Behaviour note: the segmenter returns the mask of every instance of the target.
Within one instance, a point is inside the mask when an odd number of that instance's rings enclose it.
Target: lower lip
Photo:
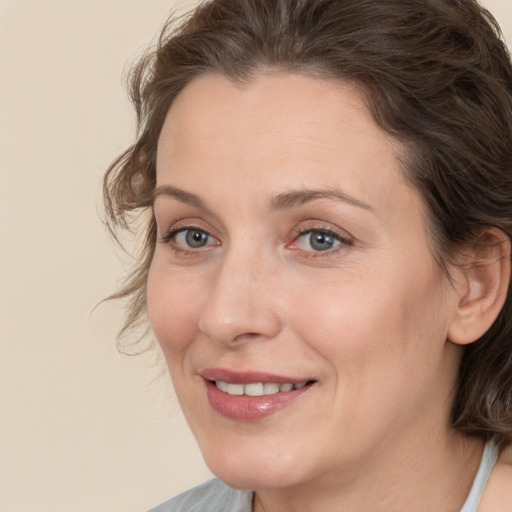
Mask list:
[[[286,392],[281,392],[271,395],[266,395],[254,397],[244,395],[240,396],[230,395],[217,388],[215,384],[209,381],[205,381],[209,403],[214,410],[221,415],[228,418],[241,421],[256,421],[270,416],[294,403],[300,397],[310,389],[312,385],[307,385],[303,388]]]

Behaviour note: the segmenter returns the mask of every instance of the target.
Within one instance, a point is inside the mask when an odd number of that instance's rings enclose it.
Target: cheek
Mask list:
[[[337,405],[332,407],[331,422],[336,430],[340,428],[358,440],[363,433],[368,439],[379,438],[384,430],[401,421],[405,426],[424,413],[446,390],[444,349],[445,345],[443,321],[436,320],[441,302],[433,282],[427,279],[410,286],[407,279],[376,280],[376,279],[346,281],[344,287],[323,288],[319,290],[309,286],[309,293],[295,297],[294,323],[297,335],[308,343],[330,367],[328,382],[335,382],[332,398]]]
[[[433,274],[427,275],[424,268],[420,278],[413,272],[406,274],[402,269],[391,272],[375,274],[369,270],[364,277],[358,274],[339,283],[324,284],[321,288],[310,286],[295,296],[292,310],[294,316],[293,323],[299,336],[309,342],[327,360],[342,379],[359,383],[373,380],[378,375],[388,379],[392,376],[401,379],[409,378],[416,372],[422,373],[426,360],[441,357],[447,328],[446,315],[444,310],[443,287],[439,278]]]
[[[199,311],[200,290],[195,289],[192,281],[185,283],[181,282],[183,278],[164,270],[156,261],[151,267],[148,275],[147,292],[147,306],[149,321],[155,336],[168,362],[170,356],[175,357],[185,352],[197,331]]]

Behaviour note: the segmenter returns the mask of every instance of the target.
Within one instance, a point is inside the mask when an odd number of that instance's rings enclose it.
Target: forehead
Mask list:
[[[238,84],[223,76],[215,74],[201,75],[188,84],[173,102],[165,121],[159,142],[159,149],[172,144],[171,152],[189,141],[190,136],[206,141],[215,139],[218,144],[222,135],[229,135],[239,141],[246,137],[252,138],[256,144],[260,138],[266,144],[272,141],[279,145],[272,135],[278,134],[283,138],[301,137],[306,136],[316,142],[323,142],[326,150],[342,150],[349,131],[354,137],[373,135],[374,143],[388,145],[393,141],[386,133],[378,128],[365,104],[362,92],[354,86],[340,81],[329,81],[298,74],[275,72],[256,76],[246,83]],[[341,128],[348,128],[344,140],[335,138]]]
[[[384,201],[396,186],[406,187],[400,163],[401,146],[377,125],[366,105],[361,91],[351,84],[314,78],[298,74],[276,73],[257,75],[249,82],[241,85],[219,75],[210,74],[197,77],[178,95],[168,113],[159,140],[157,158],[157,181],[159,185],[171,183],[175,186],[185,188],[200,183],[238,184],[237,194],[252,196],[255,190],[288,188],[294,184],[304,186],[342,187],[346,192],[364,202]]]

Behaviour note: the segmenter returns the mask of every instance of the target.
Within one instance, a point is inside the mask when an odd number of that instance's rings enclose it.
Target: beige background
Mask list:
[[[100,177],[110,161],[130,143],[133,132],[134,120],[121,78],[128,62],[136,57],[155,34],[173,5],[183,9],[193,1],[175,0],[37,0],[0,0],[0,392],[0,510],[8,512],[139,512],[210,476],[184,423],[155,353],[132,358],[119,355],[115,348],[115,332],[120,325],[122,312],[120,304],[105,304],[91,312],[96,303],[115,289],[124,269],[101,225]],[[484,2],[495,14],[512,42],[512,0],[488,0]]]

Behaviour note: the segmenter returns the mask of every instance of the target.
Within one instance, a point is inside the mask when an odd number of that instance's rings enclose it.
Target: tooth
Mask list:
[[[266,395],[270,395],[275,394],[279,392],[280,388],[279,384],[271,383],[264,383],[263,386],[263,393]]]
[[[246,384],[244,387],[244,391],[245,395],[252,396],[262,396],[264,393],[264,387],[262,383],[249,383],[251,384]]]
[[[226,382],[220,381],[215,381],[215,383],[218,389],[219,389],[222,391],[227,392],[228,388],[228,386]]]
[[[296,384],[286,383],[282,384],[272,383],[250,383],[245,385],[241,384],[232,384],[219,380],[214,382],[218,389],[231,395],[238,396],[244,395],[258,397],[256,396],[271,395],[281,392],[287,392],[296,389],[302,389],[308,382],[303,382]]]
[[[229,384],[228,382],[227,387],[227,393],[231,395],[243,395],[244,393],[244,385],[242,384]]]

